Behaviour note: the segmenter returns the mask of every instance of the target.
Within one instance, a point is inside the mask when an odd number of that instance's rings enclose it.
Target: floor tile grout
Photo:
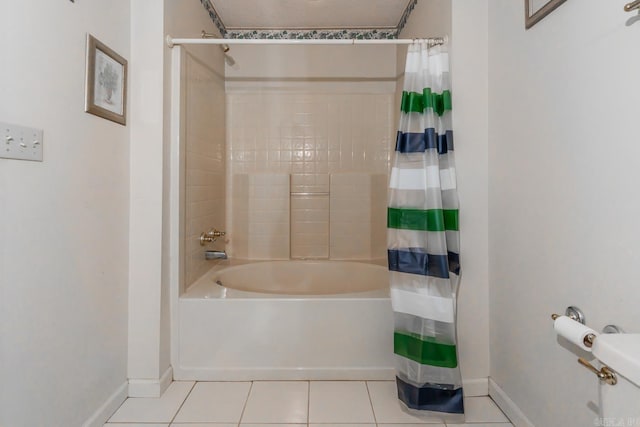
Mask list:
[[[375,408],[373,404],[373,403],[370,390],[369,387],[369,383],[368,381],[364,381],[367,392],[369,399],[369,401],[373,415],[376,426],[378,425],[378,423]]]
[[[174,421],[180,411],[195,388],[198,383],[198,381],[194,381],[194,383],[178,408],[178,409],[173,416],[168,425],[170,426]]]
[[[255,381],[251,381],[249,390],[246,396],[242,411],[240,417],[238,421],[238,425],[242,424],[242,419],[246,410],[248,403],[249,398],[250,398],[253,387]]]
[[[309,426],[311,422],[310,417],[310,410],[311,396],[310,389],[311,385],[311,381],[307,381],[308,386],[307,389],[307,426]]]
[[[317,426],[337,424],[333,422],[312,422],[310,418],[311,398],[311,388],[312,382],[331,382],[329,381],[322,381],[298,380],[298,382],[307,382],[307,389],[306,422],[294,423],[247,423],[268,427],[274,427],[278,425],[287,426],[303,426],[310,427],[312,424]],[[373,401],[369,381],[365,380],[344,380],[343,382],[363,382],[367,393],[368,401],[374,418],[373,422],[366,423],[356,423],[352,422],[344,423],[337,423],[346,426],[359,424],[374,427],[380,427],[388,423],[381,423],[376,412]],[[234,383],[239,381],[194,381],[178,408],[167,425],[172,427],[176,420],[177,416],[183,408],[187,401],[192,395],[198,383],[203,383],[212,382],[219,383],[223,382]],[[244,381],[250,383],[250,387],[245,397],[240,416],[239,421],[226,424],[232,424],[236,427],[243,427],[243,421],[251,394],[255,382],[292,382],[290,381]],[[490,424],[503,425],[506,427],[514,427],[510,420],[506,421],[481,422],[467,422],[464,424],[469,426]],[[443,420],[439,423],[434,424],[448,427],[454,427],[460,424],[451,424]],[[123,425],[128,423],[112,423],[107,422],[104,427]],[[490,396],[470,396],[473,397],[486,397],[504,414]],[[428,427],[435,423],[429,423],[413,422]],[[214,427],[220,424],[225,424],[221,422],[208,422]],[[137,423],[142,426],[146,424],[152,424],[154,423]],[[394,382],[391,380],[384,382]]]

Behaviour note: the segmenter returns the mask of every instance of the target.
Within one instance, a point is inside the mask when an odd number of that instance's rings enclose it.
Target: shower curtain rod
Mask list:
[[[173,38],[167,34],[166,41],[167,45],[172,48],[176,45],[233,45],[237,44],[258,45],[354,45],[358,44],[379,45],[407,45],[419,41],[424,41],[432,45],[440,45],[448,43],[448,36],[419,39],[233,39],[211,38],[190,39],[186,38]]]

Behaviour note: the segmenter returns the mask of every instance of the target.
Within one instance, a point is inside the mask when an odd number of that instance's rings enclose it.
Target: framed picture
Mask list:
[[[127,61],[111,49],[91,35],[87,33],[86,70],[85,97],[85,111],[126,126],[127,70]]]
[[[525,0],[525,27],[527,30],[541,20],[567,0]]]

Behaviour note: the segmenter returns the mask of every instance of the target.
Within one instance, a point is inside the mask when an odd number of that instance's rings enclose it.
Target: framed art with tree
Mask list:
[[[121,56],[91,35],[87,33],[86,83],[85,90],[85,111],[126,126],[127,69],[127,60]]]

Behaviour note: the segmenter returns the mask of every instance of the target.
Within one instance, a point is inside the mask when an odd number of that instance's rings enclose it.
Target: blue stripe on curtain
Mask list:
[[[438,153],[441,154],[445,154],[449,151],[448,144],[447,135],[446,133],[444,134],[439,134],[438,137]]]
[[[428,149],[432,149],[437,147],[435,135],[435,129],[428,129],[423,133],[406,133],[399,131],[397,132],[396,151],[403,153],[421,153]]]
[[[446,143],[447,149],[448,151],[452,151],[454,150],[454,146],[453,131],[451,130],[447,130],[445,134],[446,138]]]
[[[424,410],[454,414],[464,414],[463,393],[463,388],[453,389],[445,389],[436,384],[417,387],[407,383],[396,376],[398,395],[401,400],[411,409]]]
[[[449,273],[450,272],[459,275],[460,273],[460,261],[459,254],[452,252],[448,252]]]
[[[420,153],[430,149],[437,149],[439,154],[444,154],[454,149],[453,140],[453,131],[447,129],[446,133],[441,135],[437,134],[434,128],[429,128],[423,133],[402,132],[400,131],[397,132],[396,151],[403,153]]]
[[[448,257],[443,255],[434,255],[426,253],[422,248],[409,248],[405,249],[388,249],[388,258],[389,270],[412,274],[416,274],[441,278],[449,278],[448,269]]]

